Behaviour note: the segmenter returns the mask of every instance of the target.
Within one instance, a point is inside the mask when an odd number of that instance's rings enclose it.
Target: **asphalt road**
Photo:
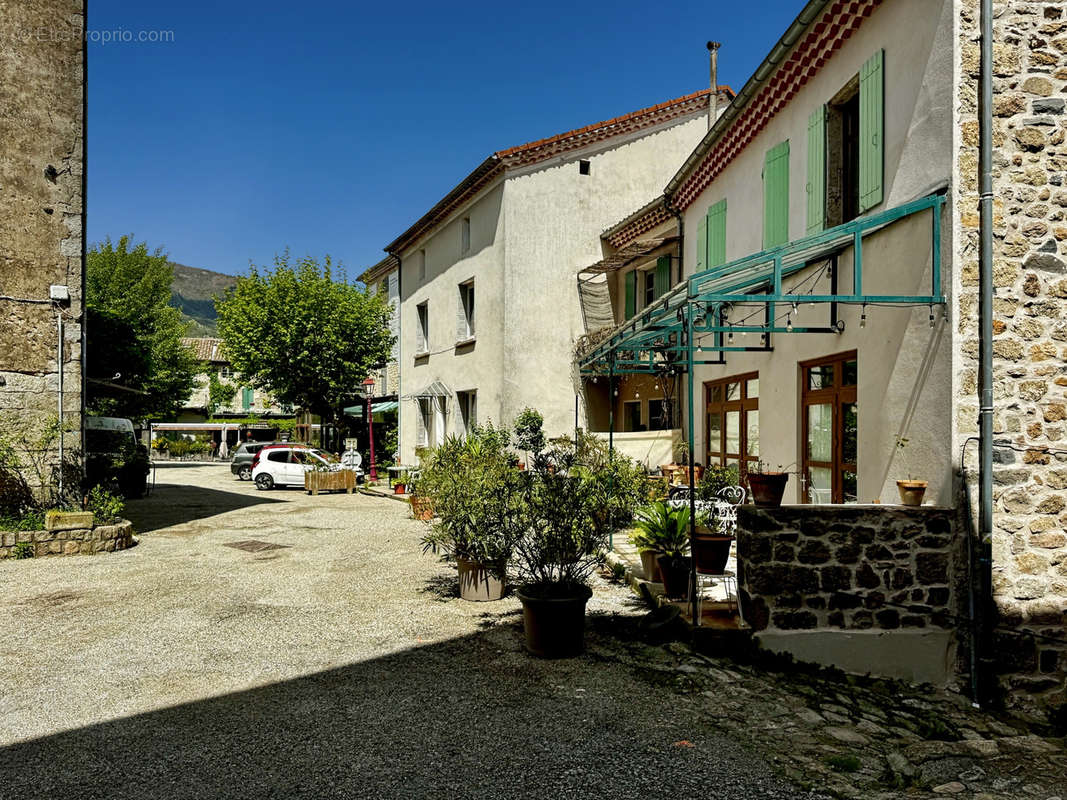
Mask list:
[[[713,698],[680,695],[659,674],[639,666],[645,645],[630,642],[642,609],[623,588],[600,582],[589,607],[588,653],[573,661],[542,661],[524,654],[518,600],[472,605],[455,597],[454,569],[420,553],[421,524],[409,519],[406,506],[388,499],[282,490],[265,493],[233,480],[223,465],[161,467],[156,492],[127,509],[141,536],[138,546],[117,554],[0,562],[0,584],[6,611],[0,621],[0,798],[553,798],[800,798],[809,796],[772,774],[763,757],[719,733]]]

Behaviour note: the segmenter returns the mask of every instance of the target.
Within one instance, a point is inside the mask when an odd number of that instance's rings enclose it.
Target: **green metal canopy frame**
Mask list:
[[[837,319],[837,304],[931,306],[946,304],[941,287],[941,216],[945,198],[943,190],[924,197],[728,263],[695,273],[632,319],[615,328],[605,339],[578,359],[582,376],[609,375],[609,394],[616,375],[674,373],[692,374],[696,365],[725,364],[725,352],[762,352],[772,350],[771,334],[831,333],[844,331],[844,322]],[[876,295],[863,293],[863,239],[898,221],[927,211],[931,212],[931,283],[928,295]],[[783,291],[783,279],[823,263],[830,267],[831,293],[817,295]],[[791,319],[799,304],[830,304],[830,319],[827,327],[794,326]],[[839,292],[837,262],[848,248],[853,248],[852,292]],[[764,318],[761,324],[745,324],[752,314],[737,323],[730,322],[726,312],[735,306],[763,305]],[[690,454],[694,452],[694,418],[693,379],[688,380],[687,435]],[[761,346],[734,346],[732,334],[761,334]],[[695,491],[689,491],[691,538],[695,532]],[[613,451],[614,403],[609,406],[609,448]],[[691,594],[692,620],[700,626],[695,589]],[[791,308],[782,326],[775,310],[783,303]],[[693,459],[689,459],[689,486],[694,486]],[[696,561],[692,562],[691,586],[696,587]],[[704,352],[717,353],[717,359],[706,359]],[[710,336],[711,342],[695,339]]]

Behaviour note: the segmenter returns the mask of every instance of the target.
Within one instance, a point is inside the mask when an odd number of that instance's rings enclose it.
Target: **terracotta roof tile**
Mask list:
[[[206,337],[190,337],[181,339],[182,344],[193,352],[194,356],[198,361],[209,362],[223,363],[227,360],[222,354],[222,340],[218,338]]]

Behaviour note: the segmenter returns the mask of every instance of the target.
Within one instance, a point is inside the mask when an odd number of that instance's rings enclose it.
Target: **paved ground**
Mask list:
[[[761,753],[727,730],[717,702],[698,692],[679,690],[676,675],[702,669],[674,651],[631,643],[642,611],[623,588],[601,583],[590,605],[589,653],[573,661],[545,662],[524,655],[516,599],[482,606],[454,598],[454,571],[419,552],[420,524],[408,519],[406,506],[388,499],[341,495],[309,497],[294,489],[263,493],[230,478],[226,465],[161,467],[156,493],[128,509],[141,535],[137,548],[108,555],[0,563],[6,613],[0,620],[0,798],[183,798],[242,797],[493,798],[801,798],[814,796],[777,776]],[[251,540],[279,547],[252,551],[226,546]]]

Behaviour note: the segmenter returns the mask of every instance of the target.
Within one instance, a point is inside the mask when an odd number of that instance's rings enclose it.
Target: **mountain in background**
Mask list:
[[[217,337],[216,318],[214,298],[223,294],[226,289],[236,285],[236,277],[204,269],[192,267],[172,262],[174,273],[170,305],[180,310],[184,321],[190,324],[187,336],[196,337]]]

